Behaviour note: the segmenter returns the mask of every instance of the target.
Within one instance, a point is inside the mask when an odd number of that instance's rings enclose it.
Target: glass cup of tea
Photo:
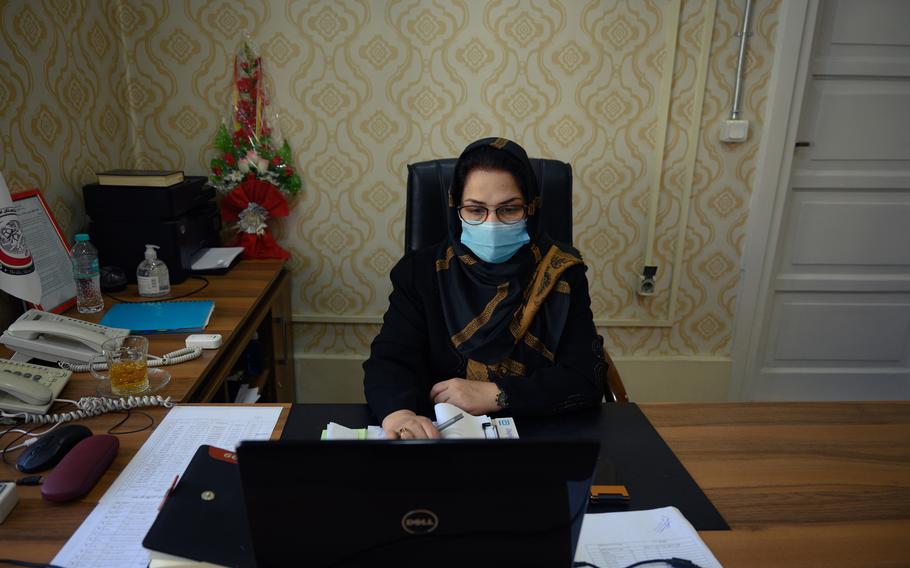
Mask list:
[[[111,392],[118,396],[125,396],[141,394],[149,389],[148,369],[147,365],[148,341],[147,337],[130,335],[126,337],[108,340],[102,344],[102,354],[93,356],[89,368],[93,376],[100,380],[110,380]],[[97,372],[94,366],[103,358],[107,365],[108,375]]]

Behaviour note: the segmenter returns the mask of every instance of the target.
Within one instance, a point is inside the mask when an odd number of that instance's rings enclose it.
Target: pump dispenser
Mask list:
[[[137,269],[138,292],[140,296],[149,297],[159,297],[168,295],[170,292],[170,285],[168,268],[164,262],[157,258],[156,250],[159,246],[151,244],[146,244],[145,256],[145,260],[140,263]]]

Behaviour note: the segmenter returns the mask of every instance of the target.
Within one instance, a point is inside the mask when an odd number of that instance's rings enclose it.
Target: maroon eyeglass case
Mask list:
[[[94,435],[80,441],[60,462],[47,477],[42,486],[41,493],[43,498],[48,501],[63,502],[76,499],[88,493],[110,465],[115,457],[119,448],[119,441],[114,435]]]

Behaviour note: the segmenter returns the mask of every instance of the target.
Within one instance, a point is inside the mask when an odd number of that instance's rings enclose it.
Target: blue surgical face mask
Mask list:
[[[491,263],[500,263],[509,259],[524,245],[531,241],[526,228],[528,220],[524,219],[514,224],[505,224],[495,221],[486,221],[478,225],[470,225],[462,220],[461,243],[468,247],[481,260]]]

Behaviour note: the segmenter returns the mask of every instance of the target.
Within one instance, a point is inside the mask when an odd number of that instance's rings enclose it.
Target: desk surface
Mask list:
[[[120,445],[117,456],[112,464],[90,493],[78,501],[62,504],[48,503],[41,498],[40,487],[18,486],[19,502],[4,523],[0,524],[0,557],[40,562],[50,562],[91,511],[119,474],[123,470],[152,432],[154,428],[131,434],[118,435]],[[123,418],[123,414],[114,413],[95,417],[77,422],[90,428],[96,433],[105,433]],[[288,417],[290,404],[267,404],[255,406],[279,406],[283,408],[272,436],[273,440],[279,438]],[[0,461],[0,479],[13,479],[26,476]],[[139,409],[153,417],[155,426],[159,425],[167,410],[160,407]],[[135,413],[120,429],[131,429],[143,426],[148,420]]]
[[[256,308],[263,305],[279,279],[288,277],[283,271],[283,260],[249,260],[240,262],[225,275],[206,276],[210,283],[204,289],[182,300],[214,300],[215,307],[206,332],[222,334],[223,346],[216,350],[205,350],[200,358],[184,363],[164,367],[172,376],[169,384],[156,394],[172,397],[173,401],[188,401],[207,400],[200,394],[211,376],[227,370],[239,355],[240,347],[244,346],[255,328],[255,319],[262,316]],[[83,396],[98,396],[95,391],[98,381],[88,373],[74,373],[62,394],[63,398],[75,400]],[[186,333],[149,335],[150,342],[149,353],[159,356],[185,347]],[[73,309],[63,315],[99,324],[108,309],[116,302],[105,296],[105,310],[96,314],[79,314]],[[204,283],[194,278],[190,278],[180,284],[172,286],[171,296],[175,297],[194,291]],[[138,296],[135,285],[129,285],[126,291],[113,294],[119,298],[136,301],[149,300]],[[5,346],[0,345],[0,357],[8,357],[10,352]]]
[[[910,402],[882,403],[765,403],[649,404],[640,407],[731,526],[731,531],[705,531],[700,534],[725,567],[906,566],[910,557],[910,431]],[[121,436],[121,451],[111,470],[84,501],[55,507],[41,501],[38,488],[19,488],[23,499],[4,524],[0,525],[0,549],[10,558],[49,562],[149,434],[143,433]],[[117,417],[110,415],[93,419],[89,425],[96,430],[108,428]],[[22,476],[3,465],[0,478]],[[281,428],[287,415],[282,413]]]

